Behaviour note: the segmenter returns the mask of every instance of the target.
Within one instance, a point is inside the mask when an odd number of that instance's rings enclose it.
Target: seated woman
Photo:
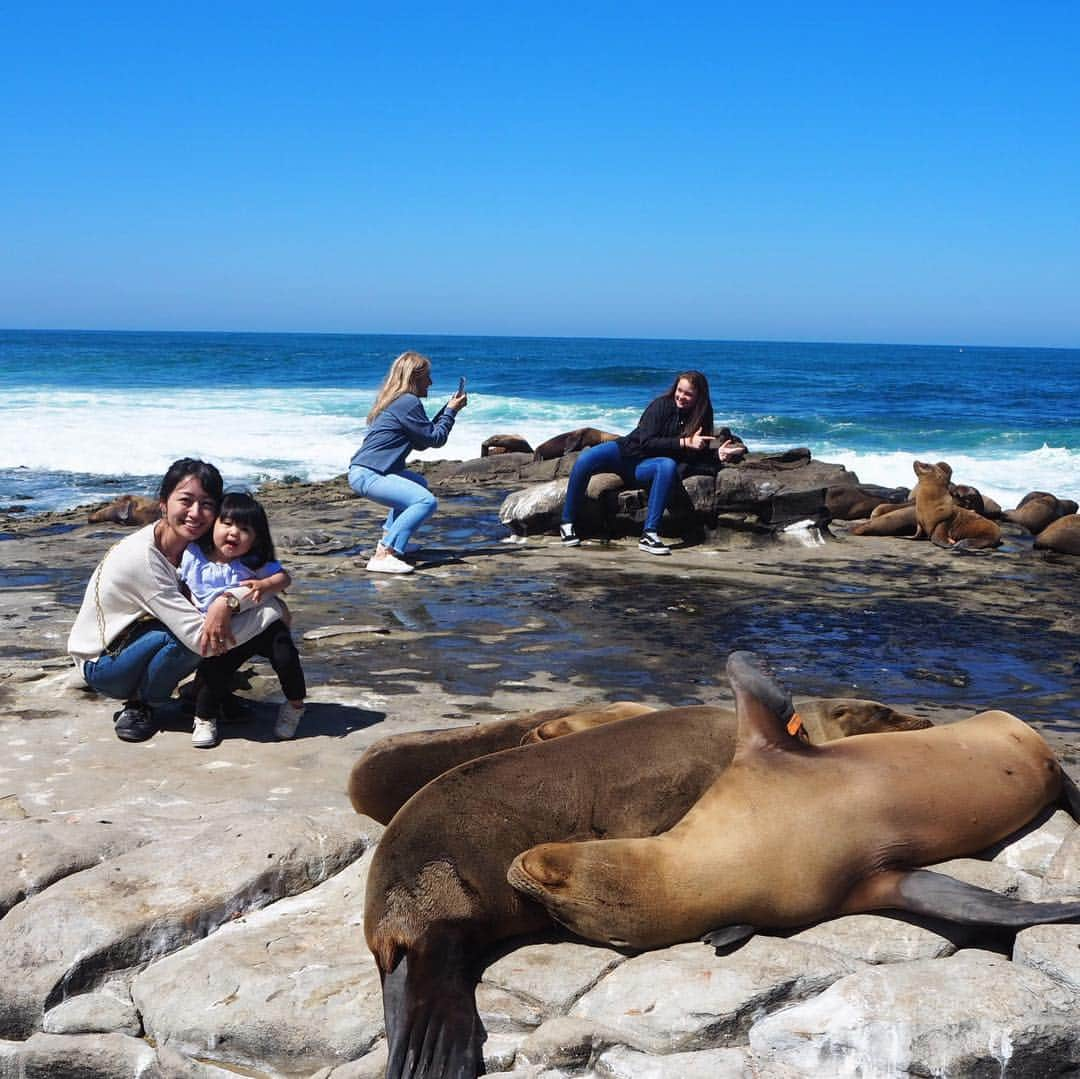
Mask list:
[[[568,548],[581,543],[575,527],[590,479],[598,473],[616,473],[628,484],[648,484],[649,492],[645,524],[639,548],[649,554],[668,555],[671,549],[658,537],[659,526],[681,463],[692,467],[713,466],[741,459],[747,451],[745,444],[725,428],[714,434],[713,413],[707,379],[702,372],[691,370],[679,374],[667,392],[651,402],[642,415],[636,428],[625,437],[589,448],[581,453],[572,469],[565,498],[560,535],[562,544]]]
[[[259,634],[283,613],[273,598],[257,605],[246,587],[225,592],[201,615],[182,589],[176,572],[187,545],[201,538],[213,524],[224,485],[217,469],[204,461],[188,458],[174,461],[162,480],[159,492],[160,518],[112,546],[93,572],[68,641],[68,649],[87,684],[105,696],[124,701],[123,708],[114,714],[114,730],[119,739],[138,743],[156,732],[152,709],[167,702],[178,683],[195,670],[204,655],[219,655]]]
[[[402,574],[412,572],[413,566],[405,560],[408,542],[415,530],[436,510],[437,503],[422,475],[405,468],[405,459],[410,451],[442,446],[446,443],[458,412],[468,404],[468,398],[461,389],[454,394],[433,420],[429,420],[421,402],[432,384],[430,358],[409,350],[395,358],[367,418],[369,426],[363,443],[350,462],[347,481],[357,494],[389,507],[382,538],[366,567],[369,571]]]

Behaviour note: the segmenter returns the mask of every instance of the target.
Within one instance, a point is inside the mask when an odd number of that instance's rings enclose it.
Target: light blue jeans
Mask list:
[[[348,474],[348,482],[356,493],[390,508],[384,527],[383,545],[400,554],[405,554],[411,534],[437,509],[437,500],[430,492],[423,476],[406,469],[383,474],[362,465],[351,465]]]
[[[658,532],[672,485],[677,478],[676,461],[668,457],[631,458],[623,456],[616,442],[610,441],[589,448],[581,452],[574,464],[568,483],[562,518],[564,523],[574,523],[580,511],[590,479],[598,473],[616,473],[629,485],[636,483],[649,485],[649,491],[644,532]]]
[[[138,700],[151,706],[158,706],[168,701],[179,682],[196,669],[202,657],[189,649],[159,623],[155,627],[138,634],[115,655],[105,654],[84,664],[84,677],[88,685],[106,697],[126,701]]]

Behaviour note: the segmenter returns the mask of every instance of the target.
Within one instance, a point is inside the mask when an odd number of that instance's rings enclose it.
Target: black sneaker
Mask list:
[[[647,553],[655,555],[670,555],[670,548],[660,540],[659,536],[654,532],[644,532],[639,543],[639,549]]]
[[[132,701],[125,703],[124,707],[114,715],[114,731],[119,739],[130,742],[140,742],[146,740],[156,733],[157,728],[153,720],[151,708],[140,702]]]
[[[575,547],[580,545],[580,539],[576,533],[574,523],[562,523],[560,526],[560,538],[562,546],[567,547]]]

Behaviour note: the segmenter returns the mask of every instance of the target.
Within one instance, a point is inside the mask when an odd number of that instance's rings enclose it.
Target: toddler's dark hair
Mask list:
[[[217,519],[251,529],[254,535],[253,545],[250,551],[240,559],[250,569],[257,569],[266,563],[276,560],[275,550],[266,513],[261,504],[249,492],[229,492],[222,497]],[[213,544],[212,529],[208,534],[209,547],[204,549],[212,550]]]

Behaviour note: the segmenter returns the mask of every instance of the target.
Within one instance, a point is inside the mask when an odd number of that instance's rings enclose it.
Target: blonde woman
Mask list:
[[[405,468],[405,459],[410,451],[442,446],[446,443],[458,412],[466,406],[468,399],[464,392],[455,393],[433,420],[429,420],[421,400],[426,397],[432,382],[430,358],[408,350],[395,359],[367,417],[368,430],[361,446],[350,462],[348,481],[357,494],[389,507],[381,541],[366,567],[369,571],[402,574],[412,572],[413,568],[404,558],[410,536],[436,510],[437,502],[422,476]]]

